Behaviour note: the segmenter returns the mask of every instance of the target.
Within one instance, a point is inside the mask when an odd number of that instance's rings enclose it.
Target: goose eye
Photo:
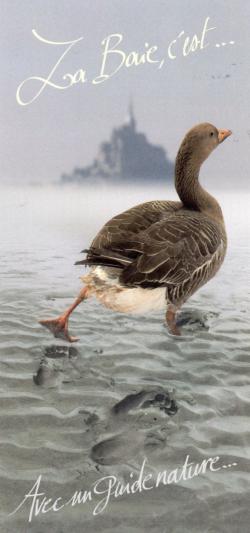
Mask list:
[[[214,136],[214,132],[210,132],[210,137],[213,137]]]

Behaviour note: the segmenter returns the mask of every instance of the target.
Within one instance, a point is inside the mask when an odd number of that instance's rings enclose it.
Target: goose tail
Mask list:
[[[92,248],[90,249],[82,250],[82,253],[87,253],[87,257],[83,260],[75,262],[75,265],[94,266],[104,266],[116,268],[124,268],[132,263],[132,259],[126,257],[117,251],[116,250],[98,249]]]

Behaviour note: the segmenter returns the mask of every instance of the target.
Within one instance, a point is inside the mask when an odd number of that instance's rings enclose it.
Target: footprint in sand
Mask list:
[[[159,422],[157,416],[161,411],[161,416],[174,416],[177,412],[178,408],[173,395],[159,388],[156,390],[143,390],[137,393],[128,395],[112,407],[111,414],[111,419],[114,425],[123,425],[123,431],[117,434],[103,440],[93,446],[90,453],[91,459],[97,463],[103,465],[117,464],[132,459],[139,451],[163,447],[166,441],[166,436],[159,430]],[[142,423],[140,428],[139,423],[141,417],[145,411],[152,410],[153,418],[150,427],[150,431],[146,431]]]
[[[178,327],[184,327],[186,331],[198,332],[201,330],[209,330],[213,321],[218,317],[218,313],[212,312],[203,313],[197,310],[187,310],[181,312],[178,317],[177,322]]]

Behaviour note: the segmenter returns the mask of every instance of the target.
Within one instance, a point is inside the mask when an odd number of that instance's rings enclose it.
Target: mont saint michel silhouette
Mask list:
[[[130,103],[128,111],[128,116],[123,125],[112,130],[110,142],[102,142],[99,148],[98,154],[91,165],[81,168],[76,167],[71,174],[63,174],[61,177],[61,183],[77,183],[82,184],[85,182],[90,183],[96,179],[101,178],[108,182],[117,183],[125,182],[165,180],[172,177],[174,172],[174,166],[163,147],[151,144],[147,139],[146,135],[137,131],[137,126],[132,103]]]

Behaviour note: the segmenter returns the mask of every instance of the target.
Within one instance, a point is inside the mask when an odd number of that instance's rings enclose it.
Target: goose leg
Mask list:
[[[176,321],[176,313],[177,309],[174,307],[173,306],[169,306],[167,309],[166,316],[166,321],[169,331],[172,335],[179,336],[181,335],[181,332],[179,327],[177,326]]]
[[[75,342],[79,340],[79,338],[71,336],[68,331],[68,325],[69,317],[73,311],[83,300],[87,299],[88,295],[88,288],[84,287],[80,292],[78,296],[70,307],[62,314],[58,318],[54,319],[50,319],[40,320],[39,323],[43,326],[50,330],[55,337],[71,342]]]

